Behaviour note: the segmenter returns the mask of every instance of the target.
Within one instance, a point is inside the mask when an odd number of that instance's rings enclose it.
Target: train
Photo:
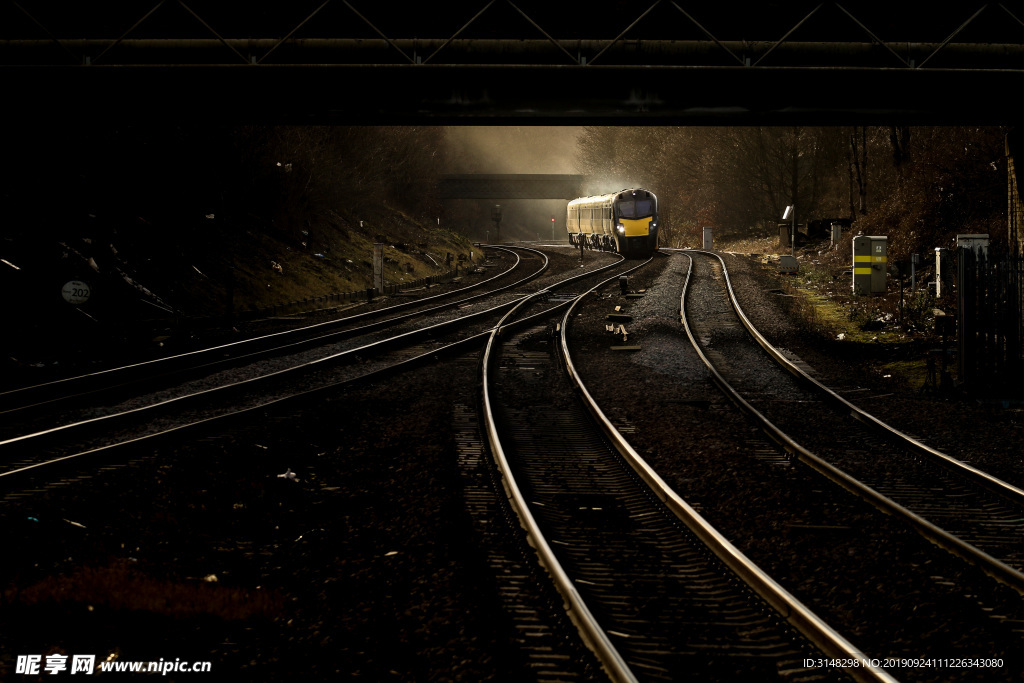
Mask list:
[[[569,202],[567,210],[567,230],[570,243],[575,246],[614,251],[628,257],[648,257],[658,250],[658,207],[656,195],[647,189],[635,188],[602,195],[578,198]]]

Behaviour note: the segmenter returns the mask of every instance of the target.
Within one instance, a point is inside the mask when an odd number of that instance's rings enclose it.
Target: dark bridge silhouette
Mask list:
[[[362,124],[557,123],[794,124],[884,123],[1015,124],[1024,112],[1019,96],[1024,82],[1024,12],[1018,2],[904,3],[792,1],[743,4],[656,0],[640,5],[630,1],[454,0],[445,4],[327,0],[251,4],[232,0],[159,0],[107,3],[24,0],[0,3],[0,78],[7,120],[72,117],[95,119]]]

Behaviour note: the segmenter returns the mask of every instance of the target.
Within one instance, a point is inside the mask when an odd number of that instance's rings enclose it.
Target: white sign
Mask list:
[[[82,281],[74,280],[66,283],[62,289],[62,296],[69,304],[78,305],[84,303],[90,298],[91,293],[91,289],[89,285]]]

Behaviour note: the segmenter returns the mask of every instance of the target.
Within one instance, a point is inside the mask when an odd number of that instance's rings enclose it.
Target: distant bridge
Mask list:
[[[87,119],[95,120],[374,124],[772,124],[925,123],[948,124],[1017,124],[1024,116],[1024,9],[1019,0],[999,2],[919,3],[800,0],[746,4],[654,0],[638,5],[631,0],[451,0],[443,5],[387,0],[302,0],[257,5],[225,0],[150,0],[146,3],[46,0],[0,2],[0,83],[7,121]]]
[[[472,199],[559,199],[571,200],[581,196],[583,180],[585,176],[564,174],[464,174],[441,176],[440,195],[443,199],[463,198]]]

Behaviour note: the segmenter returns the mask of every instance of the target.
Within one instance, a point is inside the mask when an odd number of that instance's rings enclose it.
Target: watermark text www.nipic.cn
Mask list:
[[[64,655],[57,654],[48,656],[36,655],[17,655],[15,674],[32,675],[84,674],[90,675],[97,671],[101,673],[123,672],[128,673],[158,673],[164,675],[171,673],[209,673],[212,667],[210,661],[181,661],[179,657],[173,661],[161,659],[157,661],[129,661],[105,660],[96,665],[96,655]]]

